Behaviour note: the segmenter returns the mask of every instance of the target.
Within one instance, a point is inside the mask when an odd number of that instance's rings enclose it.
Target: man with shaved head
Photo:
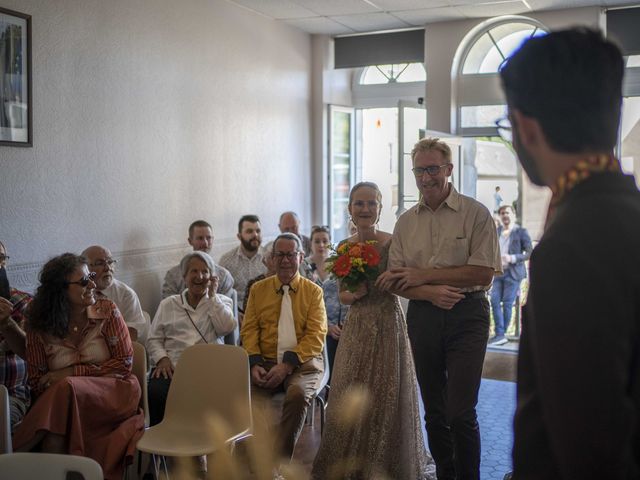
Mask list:
[[[305,257],[309,255],[311,250],[311,243],[309,237],[301,234],[299,230],[300,224],[300,220],[297,214],[292,211],[288,211],[281,214],[278,226],[281,233],[292,233],[296,235],[301,239],[302,245],[304,251]]]
[[[149,329],[149,322],[144,318],[138,297],[134,290],[122,282],[114,278],[114,274],[116,261],[106,247],[95,245],[85,249],[81,254],[87,259],[90,272],[95,273],[96,292],[113,301],[120,311],[128,327],[132,341],[145,342]]]

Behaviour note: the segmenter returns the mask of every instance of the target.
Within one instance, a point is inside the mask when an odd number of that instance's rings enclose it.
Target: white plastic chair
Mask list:
[[[230,448],[232,453],[236,443],[252,435],[249,363],[247,354],[243,348],[229,345],[209,344],[198,344],[184,350],[175,369],[169,390],[162,422],[149,428],[137,444],[138,450],[149,453],[153,455],[156,473],[158,477],[160,467],[155,460],[155,455],[166,456],[189,457],[209,455],[224,448]],[[166,462],[163,462],[166,474]]]
[[[101,467],[95,460],[85,457],[70,455],[39,453],[13,453],[0,456],[0,472],[3,479],[20,480],[46,479],[51,480],[66,480],[69,472],[77,472],[86,480],[103,480],[104,476]]]

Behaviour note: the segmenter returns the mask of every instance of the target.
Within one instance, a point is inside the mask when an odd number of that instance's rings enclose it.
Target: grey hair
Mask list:
[[[186,275],[188,266],[190,261],[194,258],[198,258],[204,262],[207,266],[211,274],[213,275],[215,271],[215,263],[211,257],[211,256],[204,252],[198,251],[194,251],[185,255],[182,259],[180,263],[180,269],[183,278]]]
[[[301,252],[303,252],[302,242],[300,238],[296,235],[292,233],[288,232],[281,234],[277,236],[273,242],[272,249],[272,255],[275,248],[275,246],[278,240],[282,239],[295,241],[296,243],[296,251]]]

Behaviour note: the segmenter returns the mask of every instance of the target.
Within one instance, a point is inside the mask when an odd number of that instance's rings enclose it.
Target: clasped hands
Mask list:
[[[57,370],[49,371],[45,374],[41,376],[38,382],[38,386],[42,389],[46,389],[58,381],[62,379],[73,375],[73,366]]]
[[[293,372],[294,367],[287,363],[283,362],[275,365],[268,371],[262,366],[258,364],[251,366],[251,381],[257,386],[267,389],[274,389],[284,382],[287,376]]]
[[[421,287],[424,291],[422,296],[418,297],[410,297],[421,300],[428,300],[436,306],[445,310],[449,310],[459,302],[464,296],[460,288],[447,285],[443,285],[429,284],[429,271],[411,267],[399,267],[384,272],[376,279],[376,286],[382,290],[391,291],[401,294],[401,291],[413,287]]]

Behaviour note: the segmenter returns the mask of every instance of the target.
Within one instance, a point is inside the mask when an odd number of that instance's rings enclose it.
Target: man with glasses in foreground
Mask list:
[[[287,463],[291,458],[299,435],[303,427],[311,397],[317,389],[324,370],[322,354],[327,327],[327,321],[322,289],[313,282],[302,277],[298,270],[303,257],[302,245],[298,236],[292,233],[283,233],[274,240],[272,255],[276,274],[256,283],[251,288],[241,331],[242,344],[249,355],[254,411],[258,426],[264,427],[272,422],[269,412],[272,395],[279,392],[285,393],[275,452]]]
[[[89,271],[96,275],[93,279],[96,285],[96,295],[105,297],[114,302],[120,311],[126,323],[132,341],[145,342],[149,331],[150,325],[143,315],[141,306],[136,292],[124,283],[114,278],[115,267],[117,262],[106,247],[95,245],[85,249],[81,254],[87,259]]]
[[[424,407],[429,446],[436,465],[438,480],[479,479],[480,455],[480,436],[476,413],[476,407],[489,328],[489,306],[486,292],[490,287],[494,274],[503,272],[494,220],[488,209],[476,200],[458,193],[448,179],[452,175],[451,151],[448,145],[436,138],[425,138],[417,143],[412,150],[413,171],[420,194],[420,202],[403,214],[397,221],[389,254],[388,270],[378,277],[378,286],[410,299],[407,315],[407,326]]]
[[[508,61],[500,73],[507,100],[510,124],[499,123],[505,133],[512,133],[513,146],[525,171],[535,185],[551,187],[552,195],[545,231],[530,260],[530,287],[524,313],[518,365],[518,393],[514,430],[514,479],[640,479],[640,196],[632,176],[624,175],[614,154],[621,112],[624,63],[619,49],[595,30],[571,29],[528,40]]]

